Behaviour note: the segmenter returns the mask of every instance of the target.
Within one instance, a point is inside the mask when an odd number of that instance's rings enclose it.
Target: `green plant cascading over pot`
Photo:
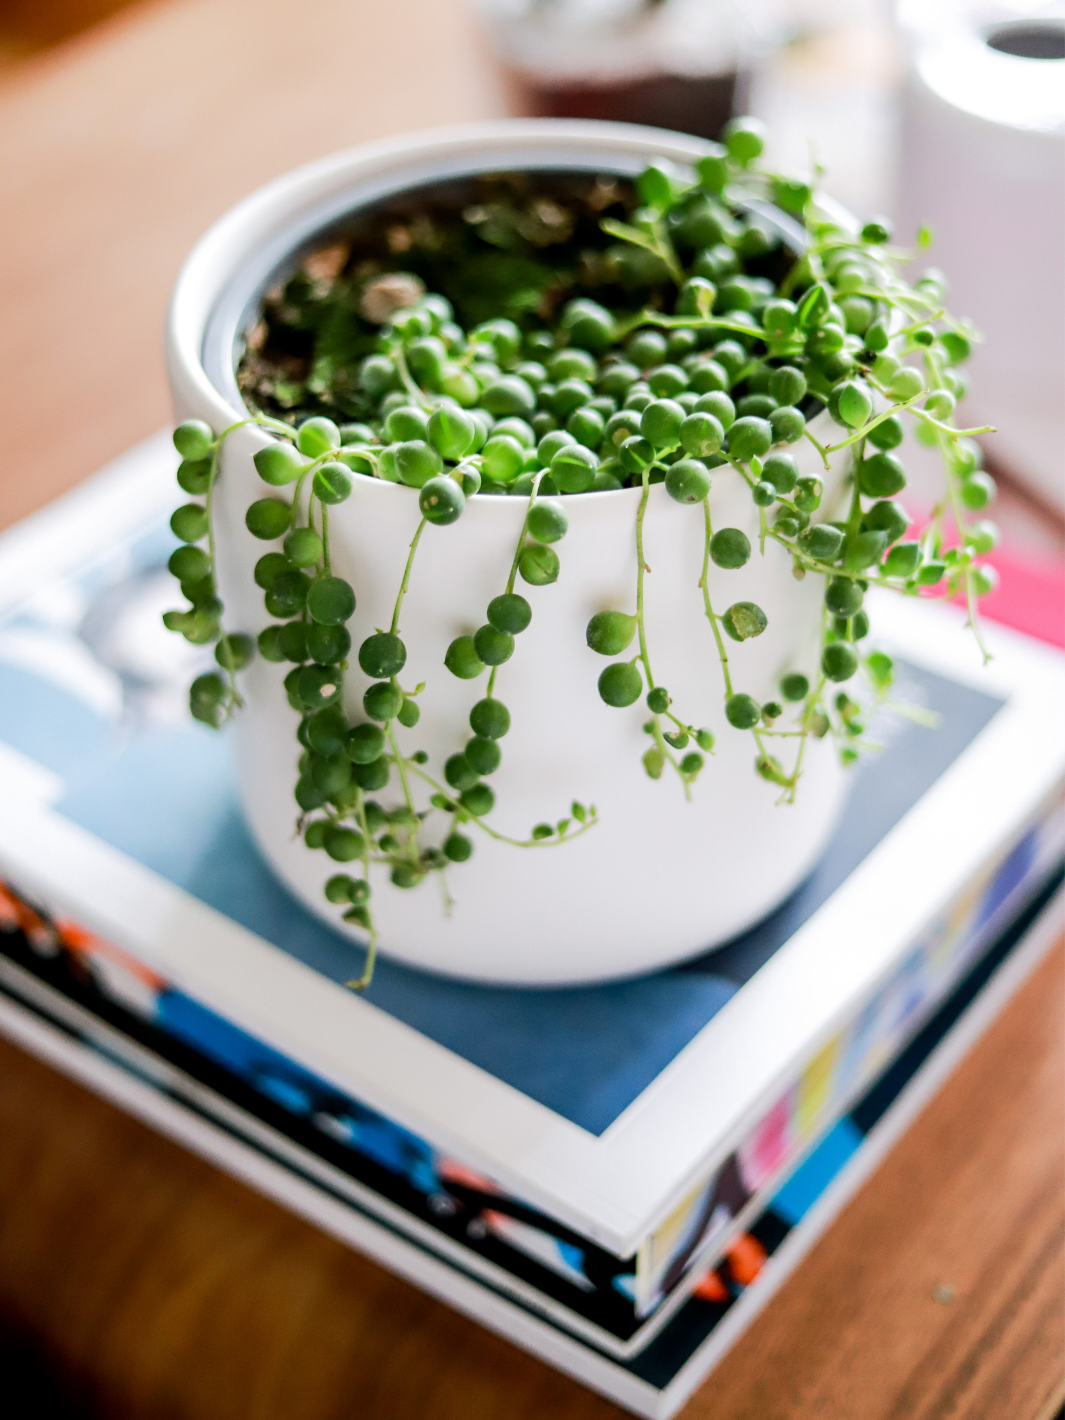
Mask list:
[[[605,707],[644,706],[648,741],[642,767],[653,780],[674,773],[688,796],[714,743],[655,680],[644,622],[643,522],[650,485],[658,482],[703,525],[705,558],[698,592],[719,654],[725,718],[732,730],[752,736],[755,772],[794,798],[809,736],[835,735],[845,762],[857,758],[865,713],[844,687],[861,672],[879,703],[893,682],[890,658],[862,647],[870,627],[862,602],[870,584],[912,595],[932,586],[966,597],[976,635],[976,598],[993,585],[993,571],[978,564],[998,535],[980,515],[995,493],[972,437],[953,418],[974,333],[944,310],[945,279],[933,270],[908,285],[887,223],[876,219],[855,232],[825,213],[808,184],[762,171],[760,126],[743,118],[687,174],[658,161],[636,179],[483,179],[477,200],[449,210],[430,201],[403,222],[384,218],[314,255],[266,301],[237,373],[251,416],[217,433],[198,420],[178,426],[179,484],[192,498],[171,519],[181,545],[169,560],[190,605],[163,620],[195,644],[214,644],[219,670],[198,676],[190,691],[193,716],[218,727],[242,704],[236,677],[255,654],[292,665],[284,683],[302,749],[295,795],[303,840],[343,867],[326,882],[326,898],[370,936],[363,987],[374,965],[370,869],[385,866],[396,889],[409,889],[472,855],[471,829],[522,847],[554,846],[595,826],[595,809],[575,802],[564,819],[535,825],[525,841],[506,837],[487,822],[512,711],[496,694],[497,678],[534,614],[536,596],[559,577],[568,496],[629,487],[641,490],[633,521],[637,563],[632,608],[601,611],[575,633],[609,661],[597,682]],[[393,731],[431,713],[431,686],[405,687],[400,613],[424,528],[458,521],[469,497],[522,497],[526,514],[506,578],[476,633],[441,647],[441,671],[478,682],[467,745],[436,768],[422,751],[404,755]],[[778,698],[762,705],[736,683],[726,645],[761,635],[772,611],[749,602],[711,606],[708,568],[738,569],[755,554],[743,531],[712,525],[709,491],[716,477],[743,480],[758,511],[761,548],[774,541],[791,555],[795,577],[825,580],[820,663],[783,675]],[[391,626],[354,637],[355,590],[330,567],[329,514],[363,477],[407,485],[422,514],[401,577]],[[254,568],[270,622],[257,636],[225,633],[215,578],[212,502],[223,440],[250,423],[277,437],[254,456],[265,489],[246,511],[247,529],[270,546]],[[943,458],[945,496],[918,539],[901,504],[903,414]],[[849,502],[838,521],[816,522],[823,490],[818,477],[801,477],[788,447],[806,438],[823,458],[849,451]],[[806,248],[796,253],[757,211],[767,201],[805,225]],[[371,680],[355,725],[342,707],[350,657]],[[826,408],[840,431],[828,445],[816,441],[806,423]],[[379,797],[392,785],[400,802],[386,809]]]

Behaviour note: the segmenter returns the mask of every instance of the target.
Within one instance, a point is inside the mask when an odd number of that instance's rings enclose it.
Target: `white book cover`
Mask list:
[[[356,963],[351,945],[299,906],[263,865],[239,814],[227,739],[186,720],[185,689],[203,654],[164,632],[158,618],[174,597],[167,571],[173,459],[161,435],[0,540],[0,876],[27,911],[37,907],[114,996],[306,1118],[307,1127],[396,1179],[394,1204],[411,1215],[410,1189],[420,1197],[419,1227],[434,1233],[438,1250],[476,1254],[476,1268],[618,1356],[633,1355],[665,1324],[714,1259],[825,1128],[890,1060],[981,950],[1002,913],[1036,890],[1060,856],[1065,730],[1045,706],[1062,703],[1065,657],[1014,634],[987,628],[994,659],[986,668],[955,610],[883,598],[875,616],[902,670],[897,694],[924,712],[877,725],[885,750],[860,768],[842,828],[813,876],[771,919],[721,951],[638,982],[553,991],[488,988],[429,977],[383,960],[364,998],[344,989]],[[488,1237],[461,1235],[450,1207],[460,1199],[494,1200]]]

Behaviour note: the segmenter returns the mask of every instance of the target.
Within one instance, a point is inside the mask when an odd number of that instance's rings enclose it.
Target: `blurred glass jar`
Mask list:
[[[731,115],[746,111],[752,73],[764,55],[778,43],[782,33],[778,0],[477,0],[484,24],[512,83],[516,107],[527,115],[611,120],[640,123],[716,139]]]
[[[897,0],[897,14],[909,51],[908,75],[902,103],[899,184],[895,215],[903,241],[923,222],[935,233],[931,259],[950,273],[953,307],[972,319],[983,338],[967,371],[971,384],[965,422],[997,427],[987,449],[1003,468],[1060,515],[1065,513],[1062,451],[1065,446],[1065,262],[1065,3],[1061,0]]]

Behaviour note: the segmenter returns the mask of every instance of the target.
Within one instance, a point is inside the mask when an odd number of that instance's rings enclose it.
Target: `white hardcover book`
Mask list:
[[[433,1242],[363,1204],[343,1175],[232,1100],[220,1078],[215,1089],[155,1052],[0,955],[0,1033],[159,1131],[470,1317],[648,1420],[669,1420],[751,1324],[924,1105],[1036,967],[1065,926],[1061,872],[989,947],[891,1066],[813,1146],[793,1174],[747,1223],[748,1229],[642,1353],[628,1359],[610,1355],[464,1265],[461,1255],[443,1256]]]
[[[547,1323],[622,1361],[643,1354],[820,1136],[880,1074],[1007,923],[1041,890],[1062,859],[1065,726],[1045,709],[1063,701],[1065,656],[1010,632],[986,628],[994,659],[986,668],[954,609],[879,598],[875,620],[901,671],[895,694],[921,712],[876,724],[884,749],[859,767],[844,820],[821,865],[771,918],[721,950],[643,980],[555,991],[488,988],[421,974],[383,959],[365,997],[344,988],[361,963],[352,944],[307,912],[268,871],[244,826],[236,799],[228,738],[187,721],[185,687],[206,654],[163,631],[159,614],[174,601],[168,573],[174,459],[161,435],[0,539],[0,870],[8,918],[36,943],[38,980],[63,991],[72,961],[93,989],[80,1008],[135,1014],[147,1049],[165,1041],[242,1083],[246,1106],[345,1179],[341,1192],[445,1266],[459,1268]]]

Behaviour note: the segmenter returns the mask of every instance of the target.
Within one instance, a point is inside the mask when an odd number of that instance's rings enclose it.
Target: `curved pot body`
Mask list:
[[[839,816],[845,780],[830,742],[809,741],[796,802],[779,806],[780,789],[754,774],[754,739],[724,721],[721,666],[700,590],[704,540],[702,508],[677,505],[659,484],[651,489],[645,520],[646,622],[655,681],[667,687],[680,717],[713,730],[717,742],[686,803],[681,781],[670,771],[653,783],[643,768],[645,707],[607,708],[596,691],[605,661],[585,645],[584,627],[598,609],[635,610],[637,489],[565,498],[570,530],[557,547],[563,569],[555,585],[521,589],[533,607],[533,620],[497,677],[496,693],[513,714],[500,768],[491,778],[498,805],[487,820],[500,833],[526,840],[534,824],[568,817],[572,799],[597,806],[599,823],[569,844],[516,848],[475,831],[474,857],[446,875],[454,903],[448,912],[432,878],[412,892],[392,888],[381,873],[372,902],[383,952],[421,968],[483,981],[527,983],[592,982],[647,972],[721,944],[768,914],[813,868]],[[168,357],[178,415],[201,417],[218,430],[241,418],[233,383],[204,369],[232,367],[233,340],[251,298],[233,304],[234,274],[261,267],[264,282],[294,247],[325,226],[322,211],[349,211],[378,193],[453,174],[526,167],[636,172],[657,154],[689,161],[702,146],[678,135],[619,125],[523,120],[355,149],[285,177],[236,208],[197,246],[177,285],[168,332]],[[425,749],[433,775],[469,738],[468,710],[484,694],[484,680],[458,681],[442,665],[449,641],[482,625],[487,602],[504,589],[526,505],[521,498],[475,497],[457,524],[424,530],[400,622],[409,657],[401,679],[408,691],[426,681],[419,726],[395,731],[405,752]],[[794,580],[789,557],[771,541],[758,556],[756,510],[736,475],[721,471],[710,494],[714,526],[744,528],[756,553],[740,571],[710,570],[708,590],[718,613],[736,601],[756,601],[770,616],[764,635],[742,644],[727,643],[735,688],[767,701],[784,670],[815,671],[821,606],[821,579]],[[270,864],[309,908],[346,932],[321,890],[336,865],[294,837],[297,720],[280,684],[287,669],[258,659],[244,676],[247,707],[235,722],[241,786],[248,821]],[[357,477],[354,494],[329,515],[334,570],[356,587],[353,642],[389,624],[409,545],[420,518],[414,489]],[[228,630],[259,631],[267,620],[252,569],[265,548],[244,529],[243,510],[265,491],[251,461],[264,436],[243,428],[226,442],[216,503],[218,571]],[[358,721],[366,679],[355,664],[348,676],[348,713]],[[402,801],[394,770],[391,785],[376,796],[386,808]]]

